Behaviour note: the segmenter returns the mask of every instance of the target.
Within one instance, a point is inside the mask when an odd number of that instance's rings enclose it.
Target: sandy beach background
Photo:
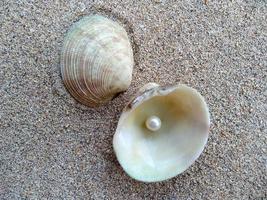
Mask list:
[[[65,1],[1,0],[0,5],[0,153],[0,199],[155,199],[254,199],[267,198],[266,189],[267,181],[266,176],[267,110],[266,106],[267,54],[267,3],[263,0],[246,0],[208,1],[206,6],[201,0],[191,0],[118,1],[113,0],[105,1]],[[184,173],[168,181],[150,184],[138,182],[128,177],[117,161],[112,148],[112,139],[121,111],[126,103],[139,87],[150,81],[161,84],[184,83],[197,89],[206,99],[209,106],[212,120],[209,140],[204,152],[196,162]],[[105,106],[95,109],[88,108],[78,103],[69,95],[61,81],[59,69],[60,52],[64,36],[69,27],[83,16],[96,13],[101,14],[117,21],[125,27],[130,37],[135,54],[135,63],[132,83],[128,91],[122,94]]]

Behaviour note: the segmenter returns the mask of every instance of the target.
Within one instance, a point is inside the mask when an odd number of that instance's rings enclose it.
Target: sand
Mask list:
[[[0,2],[0,128],[1,144],[0,199],[159,199],[267,199],[266,159],[267,127],[266,123],[267,37],[267,5],[265,0],[243,1],[208,1],[206,6],[201,0],[170,1],[166,0],[142,1],[88,1],[11,1],[5,0]],[[112,139],[121,111],[126,103],[140,86],[152,81],[161,84],[184,83],[197,89],[206,99],[209,106],[212,120],[209,140],[204,152],[196,162],[184,173],[168,181],[157,183],[141,183],[130,178],[121,168],[113,152]],[[64,36],[69,27],[83,16],[98,13],[117,21],[125,27],[130,35],[135,54],[135,63],[132,83],[128,91],[120,95],[108,104],[96,109],[89,108],[78,103],[71,97],[62,84],[59,69],[60,52]]]

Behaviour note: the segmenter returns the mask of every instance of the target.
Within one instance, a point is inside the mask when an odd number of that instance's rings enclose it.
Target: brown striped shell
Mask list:
[[[133,60],[133,52],[125,29],[117,23],[102,16],[96,15],[91,16],[86,16],[74,24],[68,32],[65,39],[61,55],[61,72],[63,81],[70,94],[77,100],[83,104],[92,107],[98,106],[105,103],[113,98],[116,94],[126,90],[129,86],[132,78]]]

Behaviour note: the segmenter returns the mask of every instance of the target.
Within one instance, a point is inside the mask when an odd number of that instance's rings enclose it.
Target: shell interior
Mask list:
[[[138,180],[148,182],[161,181],[173,177],[187,169],[199,156],[203,150],[208,138],[209,120],[209,115],[207,106],[202,96],[195,90],[183,85],[179,85],[168,89],[160,87],[151,90],[142,94],[134,100],[134,105],[127,106],[120,119],[113,141],[114,150],[120,163],[126,172],[132,177]],[[156,131],[149,130],[145,125],[146,120],[151,116],[158,116],[161,120],[161,128]]]

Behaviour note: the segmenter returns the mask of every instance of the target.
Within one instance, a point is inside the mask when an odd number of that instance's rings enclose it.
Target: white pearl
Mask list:
[[[149,130],[154,131],[156,131],[160,129],[161,127],[161,121],[159,117],[155,116],[153,116],[149,117],[146,121],[146,126]]]

